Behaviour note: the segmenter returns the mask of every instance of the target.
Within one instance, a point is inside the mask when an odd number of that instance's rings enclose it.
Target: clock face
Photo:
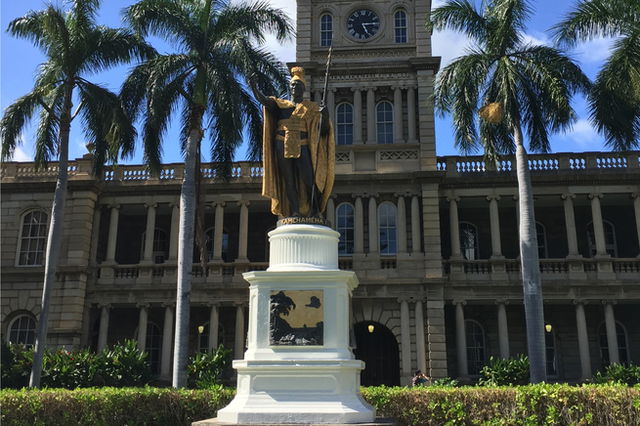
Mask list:
[[[361,9],[353,12],[349,17],[347,21],[347,29],[349,34],[354,38],[360,40],[365,40],[370,38],[378,32],[380,28],[380,20],[376,13],[371,10],[365,9]]]

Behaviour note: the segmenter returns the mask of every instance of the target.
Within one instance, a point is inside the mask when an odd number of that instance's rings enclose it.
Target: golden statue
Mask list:
[[[320,216],[324,211],[333,187],[335,171],[335,143],[333,129],[326,109],[311,101],[303,100],[306,83],[303,67],[293,67],[291,71],[290,87],[291,91],[291,100],[265,96],[258,88],[254,78],[250,79],[250,85],[257,100],[262,103],[264,116],[263,139],[263,178],[262,195],[271,198],[271,212],[281,217],[307,217]]]

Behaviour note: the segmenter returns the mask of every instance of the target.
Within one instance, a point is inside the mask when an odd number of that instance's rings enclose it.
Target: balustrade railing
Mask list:
[[[595,170],[608,171],[640,169],[640,151],[629,151],[625,152],[592,152],[576,153],[532,154],[528,155],[528,165],[533,174],[568,172],[587,172]],[[448,176],[462,176],[482,173],[507,174],[515,173],[516,166],[514,157],[502,157],[495,164],[489,163],[481,156],[447,156],[437,158],[436,168]],[[182,179],[184,171],[182,163],[163,165],[158,175],[152,175],[144,165],[125,165],[109,166],[104,168],[101,177],[104,182],[135,183],[154,180],[165,182],[178,181]],[[54,180],[57,174],[57,163],[51,163],[45,168],[36,169],[34,163],[4,162],[1,168],[0,175],[2,179],[25,180]],[[231,180],[259,180],[263,174],[261,162],[235,162],[231,168]],[[377,153],[378,161],[398,160],[416,160],[417,150],[397,149],[379,149]],[[91,160],[79,159],[69,162],[69,178],[79,176],[91,176]],[[213,163],[201,165],[203,179],[214,180],[219,178]],[[338,163],[353,161],[349,151],[336,152],[336,159]]]

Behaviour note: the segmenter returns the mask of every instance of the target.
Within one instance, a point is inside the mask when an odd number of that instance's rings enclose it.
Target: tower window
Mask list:
[[[394,17],[395,27],[395,43],[407,43],[407,20],[406,11],[400,10],[395,13]]]
[[[336,112],[337,141],[337,145],[349,145],[353,143],[353,108],[351,104],[347,103],[343,103],[338,106]]]
[[[391,103],[387,101],[383,101],[378,104],[376,110],[377,114],[376,118],[377,130],[377,140],[378,144],[389,144],[393,143],[393,107]]]
[[[320,23],[320,46],[331,46],[332,42],[333,29],[332,20],[332,16],[329,14],[325,14],[321,16]]]

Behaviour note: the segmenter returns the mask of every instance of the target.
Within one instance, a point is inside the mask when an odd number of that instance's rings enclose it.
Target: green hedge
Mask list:
[[[177,390],[169,388],[92,388],[71,390],[57,389],[33,390],[0,390],[0,422],[3,426],[16,425],[34,426],[39,425],[53,426],[90,425],[96,426],[107,425],[119,426],[126,425],[188,425],[192,422],[215,416],[217,410],[227,405],[231,400],[234,393],[233,389],[216,388],[212,390]]]
[[[377,416],[395,417],[403,425],[533,425],[640,425],[640,387],[588,385],[579,386],[541,384],[516,387],[433,387],[403,388],[375,387],[362,389],[364,397],[377,408]]]
[[[362,388],[364,398],[376,407],[378,416],[396,417],[402,425],[545,425],[640,425],[640,387],[589,385],[579,387],[543,384],[518,387],[468,387],[456,388],[446,387],[400,388],[376,387]],[[187,425],[193,421],[214,417],[218,409],[228,404],[233,395],[233,390],[219,387],[211,390],[180,390],[148,388],[101,388],[69,390],[0,390],[1,425],[145,425]]]

